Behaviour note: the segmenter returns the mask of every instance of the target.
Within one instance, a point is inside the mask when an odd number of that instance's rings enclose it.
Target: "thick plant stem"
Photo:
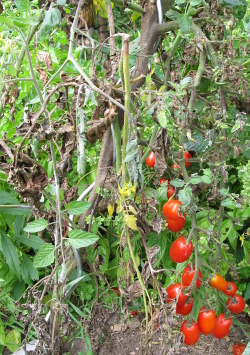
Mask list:
[[[168,54],[168,56],[165,63],[166,70],[165,75],[164,82],[165,88],[167,91],[168,86],[168,82],[170,79],[170,65],[173,55],[177,50],[179,46],[182,36],[181,30],[179,30],[172,46],[171,50]]]
[[[121,160],[122,162],[121,155],[121,131],[120,129],[118,117],[117,116],[114,122],[113,121],[114,135],[115,140],[116,158],[116,173],[118,174],[119,170],[120,172],[121,164]]]
[[[123,35],[122,38],[122,45],[123,67],[124,80],[125,88],[125,92],[124,105],[126,109],[124,113],[124,121],[123,136],[122,157],[122,181],[124,185],[126,178],[126,166],[125,162],[126,154],[126,149],[128,141],[129,127],[129,120],[127,112],[130,112],[131,92],[130,78],[129,63],[129,35]]]
[[[141,286],[142,290],[144,305],[146,317],[146,330],[145,328],[146,335],[145,340],[146,348],[147,350],[148,336],[148,321],[149,323],[148,314],[147,303],[145,290],[145,286],[140,272],[138,268],[133,250],[132,246],[128,229],[128,228],[125,224],[125,228],[124,226],[127,241],[129,248],[130,254],[132,258],[135,270],[136,270],[137,276]]]

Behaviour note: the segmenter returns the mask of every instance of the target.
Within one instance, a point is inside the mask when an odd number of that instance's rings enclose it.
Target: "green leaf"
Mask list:
[[[192,21],[190,17],[186,14],[179,14],[177,18],[178,23],[182,32],[184,33],[188,33],[192,25]]]
[[[57,0],[57,4],[61,6],[65,6],[66,4],[66,0]]]
[[[67,245],[71,244],[71,246],[75,248],[79,248],[86,247],[95,243],[99,238],[98,236],[92,233],[80,230],[71,230],[69,233],[69,239],[66,240],[65,244]]]
[[[15,3],[17,8],[21,13],[26,12],[28,12],[30,9],[30,1],[28,0],[15,0]]]
[[[28,216],[30,215],[31,209],[30,208],[14,207],[7,207],[11,205],[6,205],[6,207],[4,207],[0,208],[0,214],[11,215],[19,215],[24,216],[22,215]]]
[[[39,219],[37,220],[36,220],[27,224],[27,225],[24,229],[24,231],[29,233],[33,232],[34,233],[44,230],[48,225],[47,221],[44,219]]]
[[[6,336],[6,343],[5,345],[12,353],[18,350],[21,345],[21,333],[18,331],[14,329],[15,330],[11,330]]]
[[[39,37],[42,38],[52,32],[52,28],[60,23],[61,19],[61,12],[56,8],[50,8],[49,10],[45,12],[45,17],[41,26],[39,33]]]
[[[198,176],[193,176],[195,177],[191,177],[190,182],[190,183],[195,185],[200,183],[202,180],[202,178]]]
[[[232,127],[231,132],[232,133],[240,129],[241,125],[240,121],[236,121],[235,125]]]
[[[250,282],[248,282],[245,292],[244,297],[245,301],[248,301],[250,298]]]
[[[230,197],[228,197],[222,201],[221,204],[223,206],[228,208],[233,209],[237,207],[236,204],[236,202]]]
[[[238,233],[235,231],[237,230],[232,229],[230,233],[228,233],[228,238],[229,242],[232,247],[235,252],[236,250],[237,245]]]
[[[0,345],[6,346],[5,345],[6,340],[5,333],[5,329],[4,324],[1,318],[0,319]]]
[[[86,274],[68,283],[66,286],[65,292],[67,293],[67,291],[68,291],[75,285],[81,282],[86,282],[91,280],[91,278]]]
[[[34,259],[33,264],[35,268],[43,268],[50,265],[54,262],[54,246],[50,243],[45,243],[38,252],[35,256]]]
[[[171,185],[175,187],[183,187],[184,185],[184,181],[177,178],[173,180],[171,180]]]
[[[179,200],[183,203],[181,204],[188,206],[186,205],[190,205],[191,201],[192,194],[192,190],[190,186],[185,186],[184,189],[180,190],[179,193]]]
[[[21,273],[22,277],[25,282],[29,284],[30,280],[37,280],[39,279],[39,275],[38,270],[34,268],[33,264],[29,257],[24,253],[22,254]]]
[[[16,198],[9,193],[5,191],[1,191],[0,194],[0,204],[5,204],[3,205],[7,204],[5,205],[11,204],[15,205],[21,203]]]
[[[191,6],[195,6],[199,5],[202,1],[203,0],[191,0],[190,3]]]
[[[244,5],[243,6],[247,5],[247,4],[246,0],[218,0],[219,4],[222,5],[230,7],[236,7],[240,6]]]
[[[13,243],[7,235],[2,231],[0,231],[0,233],[2,238],[1,239],[2,251],[4,255],[4,257],[11,271],[20,279],[21,277],[20,261],[15,247]]]
[[[72,201],[74,202],[70,202],[67,206],[66,204],[65,209],[67,209],[69,214],[72,215],[78,215],[86,211],[91,205],[91,203],[86,201]]]
[[[166,129],[167,127],[167,119],[165,110],[161,110],[157,112],[157,118],[159,123],[162,128]]]
[[[202,182],[204,182],[206,184],[211,184],[212,183],[212,179],[208,176],[207,175],[203,175],[201,178]]]
[[[210,137],[211,135],[210,139],[205,139],[204,141],[202,134],[200,133],[195,134],[192,138],[193,138],[193,141],[188,141],[185,145],[185,149],[187,149],[189,151],[194,151],[200,153],[205,151],[208,147],[212,145],[212,138],[213,134],[211,131]]]
[[[40,249],[41,246],[45,244],[45,243],[41,238],[36,235],[32,235],[32,234],[28,236],[26,235],[21,235],[15,236],[15,240],[16,240],[33,249],[36,250]]]

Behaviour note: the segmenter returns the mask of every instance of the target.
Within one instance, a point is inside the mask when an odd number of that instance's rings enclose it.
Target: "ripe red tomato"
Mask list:
[[[183,229],[183,226],[184,228],[186,218],[185,217],[185,213],[183,216],[178,218],[178,219],[173,220],[168,218],[166,219],[168,224],[168,228],[173,232],[177,232]]]
[[[198,325],[193,320],[193,324],[191,325],[188,324],[186,320],[182,323],[180,330],[180,332],[184,334],[184,343],[187,345],[194,345],[199,339],[200,335],[200,331]]]
[[[172,196],[173,196],[175,192],[175,188],[171,185],[169,183],[167,194],[168,199]]]
[[[111,287],[112,290],[116,293],[119,298],[120,296],[120,292],[118,287]]]
[[[189,286],[191,283],[193,279],[195,272],[195,268],[193,265],[189,264],[184,268],[184,270],[182,276],[182,282],[183,286]],[[201,270],[199,269],[198,273],[198,277],[196,283],[196,288],[200,288],[200,285],[201,287],[203,277],[202,276]]]
[[[170,219],[173,220],[180,218],[182,216],[179,210],[179,209],[181,205],[181,201],[175,199],[173,200],[167,201],[163,206],[163,213],[165,217]]]
[[[192,155],[188,152],[184,151],[183,154],[183,156],[184,160],[192,158]],[[192,163],[187,161],[185,161],[185,165],[186,167],[190,167]]]
[[[159,180],[160,184],[161,184],[167,181],[167,179],[165,178],[163,178]]]
[[[188,295],[186,295],[182,292],[183,288],[180,282],[175,284],[173,284],[167,287],[166,290],[168,296],[167,301],[167,303],[169,303],[176,299],[177,301],[177,305],[183,305],[187,299],[188,297]]]
[[[213,332],[214,337],[218,338],[222,338],[228,335],[230,331],[230,328],[232,323],[232,319],[230,318],[225,318],[225,314],[223,313],[218,315],[216,321],[216,325]]]
[[[244,351],[245,350],[247,345],[246,344],[236,343],[235,345],[234,343],[233,350],[234,355],[242,355]]]
[[[153,152],[152,151],[146,159],[146,163],[150,168],[154,168],[155,162],[155,153]]]
[[[237,294],[235,294],[233,300],[229,298],[227,302],[228,309],[234,314],[238,314],[242,312],[244,310],[245,306],[245,301],[243,297]]]
[[[180,169],[179,165],[177,164],[173,164],[172,163],[171,168],[176,171],[180,171]],[[182,172],[180,172],[180,173],[181,173]]]
[[[176,314],[180,314],[185,316],[186,315],[190,314],[191,310],[192,312],[193,304],[193,300],[190,298],[182,305],[177,304],[176,307]]]
[[[219,290],[223,291],[227,289],[227,281],[219,274],[215,273],[209,280],[209,284],[213,287]]]
[[[231,297],[232,297],[236,294],[237,290],[237,288],[236,284],[232,282],[228,282],[227,284],[227,288],[228,289],[221,291],[225,294]]]
[[[214,330],[216,325],[216,315],[214,311],[215,310],[206,310],[204,306],[200,310],[197,321],[199,327],[202,334],[207,335],[213,333]]]
[[[175,240],[172,244],[170,250],[170,257],[174,262],[179,263],[186,261],[190,256],[192,252],[193,248],[193,245],[191,241],[188,243],[186,243],[186,240],[184,236],[181,236]]]
[[[138,312],[136,310],[132,310],[134,311],[131,311],[131,315],[134,317],[138,315]]]

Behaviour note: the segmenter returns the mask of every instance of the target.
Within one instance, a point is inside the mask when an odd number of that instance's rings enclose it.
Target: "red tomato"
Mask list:
[[[181,217],[182,216],[179,211],[179,210],[181,203],[179,200],[175,199],[173,200],[167,201],[163,206],[163,213],[165,217],[171,219],[171,220],[175,220]]]
[[[178,171],[180,170],[180,168],[178,164],[172,164],[171,167],[173,170]]]
[[[193,301],[190,297],[183,305],[178,305],[177,303],[176,308],[176,314],[187,315],[192,311],[193,305]]]
[[[244,351],[245,350],[247,345],[246,344],[236,343],[238,344],[234,344],[233,349],[233,351],[234,355],[242,355]]]
[[[132,310],[134,311],[131,311],[131,315],[134,317],[138,315],[138,312],[136,310]]]
[[[219,290],[223,291],[227,289],[227,284],[228,284],[226,280],[219,274],[216,273],[210,278],[209,283],[210,285],[215,288]]]
[[[231,282],[227,282],[227,288],[228,289],[221,291],[225,294],[231,297],[232,297],[236,294],[237,290],[237,287],[235,283]]]
[[[186,295],[182,292],[183,288],[182,289],[181,283],[175,283],[177,284],[173,284],[167,287],[166,291],[168,295],[167,302],[168,303],[176,299],[177,301],[177,305],[183,305],[187,299],[188,297],[188,295]]]
[[[184,236],[181,236],[175,240],[172,244],[170,250],[170,257],[174,262],[179,263],[186,261],[190,256],[192,252],[193,248],[193,245],[191,241],[188,243],[186,243],[186,240]]]
[[[232,319],[230,318],[225,318],[225,314],[223,313],[218,315],[216,321],[216,325],[213,332],[214,337],[218,338],[222,338],[228,335],[230,331],[230,328],[232,323]]]
[[[168,199],[172,196],[173,196],[175,192],[175,188],[171,185],[169,183],[167,194]]]
[[[184,161],[185,160],[192,158],[192,155],[188,152],[184,151],[183,154]],[[185,161],[185,165],[186,167],[190,167],[192,163],[187,161]]]
[[[187,345],[194,345],[199,339],[200,335],[200,331],[198,325],[193,320],[193,324],[192,325],[188,325],[186,319],[182,324],[180,330],[180,332],[184,334],[184,343]]]
[[[146,163],[150,168],[154,168],[155,162],[155,153],[153,152],[152,151],[146,159]]]
[[[182,276],[182,282],[183,286],[189,286],[191,283],[193,279],[195,272],[195,267],[190,264],[188,264],[184,269]],[[196,288],[200,288],[200,287],[202,283],[202,274],[200,270],[200,268],[198,272],[198,277],[196,283]]]
[[[237,294],[236,293],[232,301],[232,299],[228,299],[227,304],[229,310],[234,314],[238,314],[242,312],[244,310],[245,306],[245,301],[243,297]]]
[[[163,178],[159,180],[160,184],[161,184],[167,181],[167,179],[165,178]]]
[[[119,298],[120,296],[120,292],[118,287],[111,287],[112,290],[116,293]]]
[[[207,335],[213,333],[214,330],[216,325],[216,315],[214,311],[215,310],[206,310],[203,306],[200,310],[197,321],[199,327],[202,334]]]
[[[175,220],[174,220],[167,218],[168,228],[173,232],[177,232],[183,229],[183,226],[184,228],[186,218],[185,217],[185,213],[184,216],[181,217]]]

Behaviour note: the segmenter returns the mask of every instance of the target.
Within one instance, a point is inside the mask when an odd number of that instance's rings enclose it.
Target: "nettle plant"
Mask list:
[[[6,3],[0,16],[2,77],[1,81],[0,162],[0,249],[1,253],[0,274],[1,300],[0,345],[14,351],[22,342],[37,336],[51,353],[58,350],[58,338],[73,331],[69,316],[78,326],[79,333],[91,350],[88,336],[84,334],[83,325],[77,318],[88,319],[93,303],[100,300],[108,307],[120,306],[127,316],[139,311],[145,315],[145,347],[151,325],[149,321],[155,315],[169,333],[168,313],[187,316],[180,329],[186,345],[198,342],[200,332],[221,338],[229,333],[232,322],[246,330],[234,315],[248,310],[244,303],[250,299],[249,268],[249,241],[250,195],[248,174],[250,154],[249,135],[249,56],[247,52],[249,41],[249,12],[246,1],[174,1],[162,4],[164,17],[160,22],[158,5],[128,3],[127,13],[118,0],[112,9],[110,1],[98,1],[85,5],[84,1],[52,1],[41,10],[35,3],[24,0]],[[104,29],[91,35],[91,26]]]

